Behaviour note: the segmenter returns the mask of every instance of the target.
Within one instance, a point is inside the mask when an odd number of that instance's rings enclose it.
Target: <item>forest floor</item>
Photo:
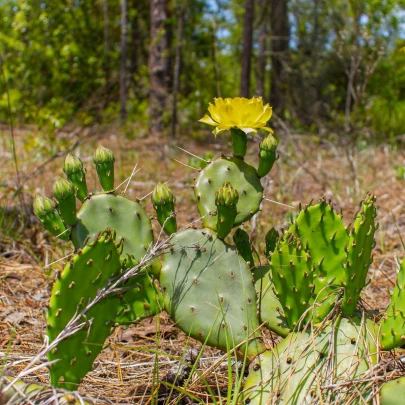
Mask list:
[[[179,227],[199,218],[191,186],[198,171],[178,163],[175,159],[188,165],[190,156],[175,146],[176,145],[198,156],[211,151],[217,158],[221,153],[230,154],[230,145],[225,138],[215,141],[213,136],[201,142],[185,137],[166,144],[162,139],[128,139],[112,129],[81,134],[73,133],[59,134],[54,146],[39,143],[40,132],[30,130],[17,130],[15,134],[20,178],[23,188],[22,199],[15,196],[15,170],[5,127],[0,135],[0,153],[3,163],[0,170],[0,206],[3,213],[0,217],[0,353],[8,375],[17,375],[41,348],[45,331],[44,311],[48,301],[53,278],[53,272],[63,267],[65,260],[60,260],[73,250],[67,243],[55,242],[38,224],[27,209],[25,219],[21,221],[21,202],[30,208],[34,194],[51,195],[53,181],[62,171],[64,157],[63,148],[57,158],[48,158],[50,148],[56,153],[63,146],[78,143],[74,153],[82,158],[87,168],[89,190],[98,188],[92,161],[93,152],[99,143],[115,152],[117,185],[128,178],[136,164],[138,169],[126,189],[125,195],[130,198],[142,198],[151,192],[156,182],[168,182],[176,194]],[[394,149],[389,145],[365,146],[353,153],[355,170],[347,158],[346,149],[312,136],[291,134],[281,139],[279,151],[280,157],[265,182],[266,198],[278,202],[265,201],[254,230],[259,251],[263,250],[264,235],[273,226],[277,228],[288,227],[290,215],[296,213],[300,202],[304,204],[325,196],[333,202],[337,210],[342,211],[345,224],[350,223],[361,199],[370,191],[377,196],[379,228],[375,238],[374,261],[369,272],[370,282],[363,298],[372,309],[385,309],[389,298],[388,291],[395,281],[396,262],[405,256],[400,236],[405,234],[405,179],[400,177],[398,167],[405,167],[405,149]],[[200,350],[201,344],[187,337],[163,314],[128,328],[118,327],[109,339],[109,346],[96,361],[93,371],[88,374],[80,388],[81,394],[115,403],[157,403],[151,398],[160,398],[159,403],[167,403],[167,389],[160,388],[155,384],[156,371],[162,379],[184,353],[186,345]],[[198,364],[198,370],[205,375],[215,393],[226,395],[228,385],[227,360],[219,350],[205,348]],[[199,378],[195,374],[187,389],[189,393],[197,396],[205,403],[210,403],[210,396]],[[27,376],[27,381],[48,383],[48,370],[43,366]],[[258,142],[251,142],[246,161],[257,165]],[[148,213],[153,214],[149,196],[142,200]],[[273,344],[270,335],[266,333],[267,344]],[[159,225],[154,223],[155,230],[159,230]]]

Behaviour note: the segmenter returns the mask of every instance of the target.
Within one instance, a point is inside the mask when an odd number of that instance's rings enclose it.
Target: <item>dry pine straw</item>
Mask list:
[[[332,200],[343,213],[346,224],[350,222],[361,198],[369,190],[376,194],[379,213],[380,228],[376,235],[377,244],[370,272],[371,282],[363,297],[372,308],[384,309],[388,302],[387,290],[395,280],[395,263],[404,256],[399,234],[405,235],[405,181],[396,178],[395,166],[405,163],[404,152],[393,152],[386,146],[371,148],[355,153],[361,194],[355,198],[353,175],[342,150],[326,145],[313,146],[311,139],[291,138],[280,147],[280,159],[271,174],[266,193],[267,198],[297,207],[299,202],[305,203],[324,195]],[[16,375],[41,348],[45,325],[43,312],[48,301],[52,282],[49,271],[63,267],[63,260],[44,270],[44,263],[49,263],[69,253],[71,247],[56,244],[35,225],[14,236],[9,231],[0,235],[1,260],[0,265],[0,344],[2,362],[7,351],[7,374]],[[177,359],[183,355],[186,345],[199,349],[201,345],[176,328],[164,313],[157,317],[127,329],[118,327],[108,341],[108,346],[95,362],[94,369],[85,379],[79,391],[96,398],[107,398],[114,403],[149,403],[155,369],[159,369],[159,378],[164,377]],[[157,162],[156,156],[160,154],[160,148],[149,140],[124,141],[117,152],[114,137],[105,135],[102,144],[113,149],[117,158],[119,180],[124,180],[138,158],[143,168],[128,188],[127,195],[141,197],[150,192],[155,181],[169,181],[177,197],[178,222],[182,226],[198,218],[190,187],[196,173],[169,159]],[[264,204],[257,231],[260,241],[268,227],[275,226],[279,229],[287,226],[290,208],[268,202]],[[63,158],[54,160],[30,181],[27,196],[39,191],[49,196],[56,173],[60,175]],[[209,372],[208,378],[215,392],[220,388],[225,395],[228,383],[226,362],[219,361],[219,366]],[[205,348],[198,366],[200,372],[207,370],[223,356],[217,349]],[[189,390],[208,404],[210,400],[201,381],[195,381]],[[207,150],[200,145],[184,139],[180,146],[200,156]],[[48,383],[47,368],[41,368],[29,376],[27,380]],[[32,172],[38,162],[31,162],[28,153],[20,158],[23,174]],[[187,163],[189,156],[170,146],[167,155]],[[96,143],[81,145],[81,156],[91,155]],[[249,148],[248,162],[255,162],[257,143]],[[94,171],[89,166],[88,175],[90,188],[94,183]],[[1,205],[11,206],[9,196],[3,192]],[[215,145],[208,145],[208,149],[219,155]],[[148,197],[145,202],[147,211],[152,213]],[[267,344],[271,345],[272,341],[266,332]],[[155,350],[159,351],[157,368]],[[10,166],[9,173],[10,179],[14,172]],[[225,143],[221,150],[229,148]],[[125,154],[128,150],[134,153]]]

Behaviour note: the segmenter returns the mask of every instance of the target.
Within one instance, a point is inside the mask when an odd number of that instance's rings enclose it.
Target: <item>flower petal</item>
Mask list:
[[[273,128],[272,130],[270,127],[261,127],[260,129],[266,130],[268,132],[272,134],[274,134]]]
[[[199,122],[202,122],[208,124],[208,125],[217,126],[219,125],[217,121],[216,123],[209,115],[205,115],[204,117],[199,120]]]

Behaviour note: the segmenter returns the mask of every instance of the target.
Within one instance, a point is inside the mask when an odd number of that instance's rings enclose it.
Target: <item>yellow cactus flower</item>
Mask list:
[[[206,115],[199,121],[216,127],[213,132],[215,136],[224,131],[233,128],[238,128],[247,134],[250,133],[256,133],[258,129],[263,129],[269,132],[273,133],[272,128],[266,127],[267,121],[272,117],[272,109],[269,104],[263,105],[263,101],[261,97],[253,98],[249,99],[240,97],[234,98],[214,98],[214,104],[210,103],[208,109],[210,115]]]

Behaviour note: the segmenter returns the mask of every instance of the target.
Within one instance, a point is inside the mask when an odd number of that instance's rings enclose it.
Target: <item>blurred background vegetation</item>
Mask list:
[[[261,96],[275,108],[273,126],[282,128],[286,125],[323,136],[331,134],[392,141],[405,134],[405,52],[399,51],[405,44],[405,0],[98,0],[2,0],[0,4],[0,41],[1,71],[0,121],[9,126],[11,115],[16,125],[34,125],[49,133],[69,125],[84,127],[99,124],[118,124],[143,136],[151,134],[172,137],[182,134],[200,136],[201,126],[197,122],[203,115],[212,97]]]

